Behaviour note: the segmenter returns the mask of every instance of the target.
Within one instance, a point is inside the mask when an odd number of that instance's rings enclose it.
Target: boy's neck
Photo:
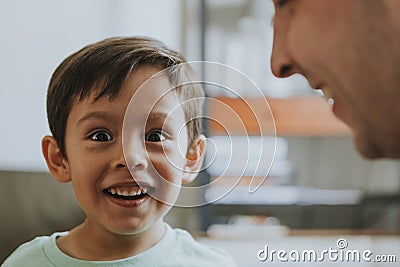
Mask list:
[[[74,258],[90,261],[108,261],[122,259],[137,255],[151,248],[161,240],[166,231],[164,223],[161,219],[159,220],[150,227],[142,232],[136,234],[128,235],[117,234],[105,231],[104,228],[94,226],[86,219],[83,223],[70,231],[68,235],[61,237],[57,239],[57,245],[62,252]]]

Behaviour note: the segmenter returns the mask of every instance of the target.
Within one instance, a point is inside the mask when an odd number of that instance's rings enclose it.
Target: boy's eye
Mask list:
[[[155,130],[146,134],[145,139],[145,141],[152,142],[160,142],[165,140],[166,138],[164,134],[163,134],[161,130]]]
[[[90,135],[90,138],[95,141],[100,142],[105,142],[113,140],[112,136],[107,132],[105,131],[99,131]]]

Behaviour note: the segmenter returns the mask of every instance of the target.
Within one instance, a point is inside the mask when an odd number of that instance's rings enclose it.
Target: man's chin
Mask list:
[[[370,136],[366,135],[361,135],[353,134],[353,138],[355,146],[357,150],[364,158],[374,160],[372,159],[376,159],[385,158],[386,156],[383,152],[378,143],[372,138],[367,138]]]

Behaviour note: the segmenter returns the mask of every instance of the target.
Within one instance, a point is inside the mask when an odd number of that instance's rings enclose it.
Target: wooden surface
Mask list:
[[[307,96],[305,97],[294,97],[282,99],[268,98],[263,99],[259,98],[250,98],[246,99],[232,98],[215,98],[207,102],[207,109],[209,133],[213,135],[274,135],[276,129],[277,135],[282,136],[347,136],[351,134],[350,130],[347,126],[334,116],[330,109],[329,104],[322,97],[314,96]]]

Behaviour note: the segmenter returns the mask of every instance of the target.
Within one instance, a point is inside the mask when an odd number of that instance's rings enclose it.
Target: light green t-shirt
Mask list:
[[[22,245],[8,257],[1,267],[21,267],[25,266],[34,267],[60,266],[83,267],[105,266],[122,267],[132,266],[149,267],[168,267],[166,266],[183,267],[221,267],[236,266],[231,257],[223,251],[205,246],[195,241],[189,233],[180,229],[173,229],[166,223],[166,231],[164,237],[154,246],[148,250],[135,256],[124,259],[113,261],[86,261],[73,258],[63,253],[56,245],[56,238],[67,234],[69,232],[55,233],[50,236],[46,236],[38,237]]]

